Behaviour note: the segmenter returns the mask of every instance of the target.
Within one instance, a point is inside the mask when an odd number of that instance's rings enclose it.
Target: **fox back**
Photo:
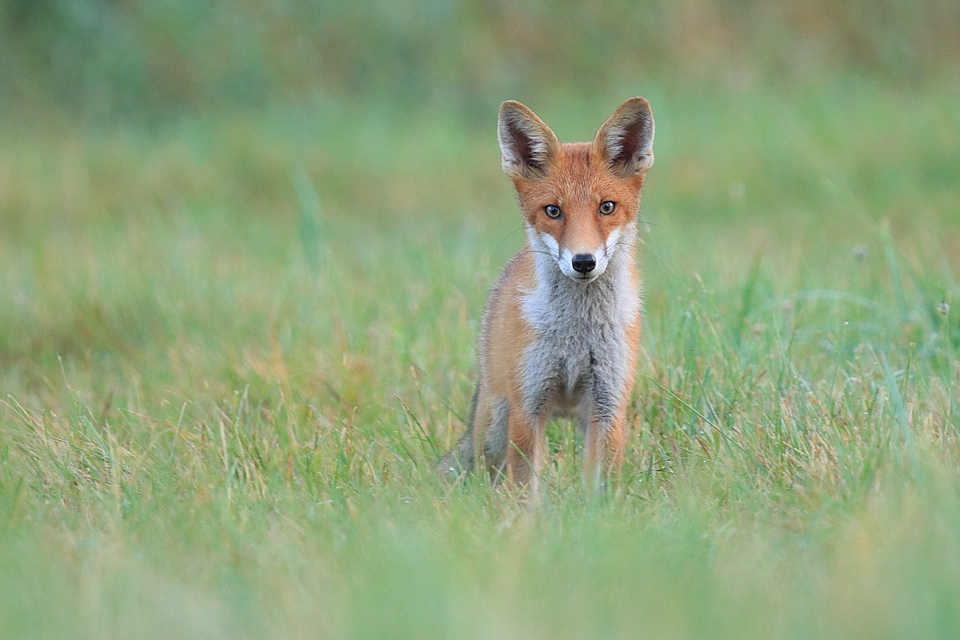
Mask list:
[[[641,187],[653,160],[654,123],[648,102],[641,97],[625,101],[601,127],[592,142],[561,144],[553,132],[533,112],[518,102],[508,101],[501,105],[498,130],[503,169],[515,184],[528,241],[506,266],[492,289],[484,313],[478,348],[479,377],[467,432],[438,463],[438,471],[447,476],[484,464],[495,479],[506,478],[518,484],[535,486],[544,455],[543,433],[546,420],[553,415],[572,415],[584,437],[584,475],[594,484],[622,465],[627,434],[626,409],[633,386],[640,327],[639,280],[635,265],[635,243]]]

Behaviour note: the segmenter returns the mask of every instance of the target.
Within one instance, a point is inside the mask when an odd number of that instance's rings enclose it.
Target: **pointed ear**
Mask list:
[[[507,101],[502,104],[499,112],[498,131],[499,142],[502,153],[502,166],[506,174],[512,178],[518,177],[532,180],[543,177],[559,150],[560,144],[556,136],[548,126],[544,123],[529,109],[521,103],[513,101]]]
[[[594,149],[607,161],[614,172],[621,177],[628,177],[646,172],[653,164],[654,157],[652,149],[654,136],[654,122],[649,103],[643,97],[634,97],[623,103],[606,121],[600,128],[593,142]]]

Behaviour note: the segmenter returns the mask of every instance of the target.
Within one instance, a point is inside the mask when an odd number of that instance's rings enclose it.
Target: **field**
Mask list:
[[[954,638],[960,634],[960,88],[951,74],[909,79],[867,71],[780,82],[761,75],[698,83],[688,64],[684,82],[660,73],[630,82],[611,79],[594,95],[547,95],[551,77],[527,95],[487,96],[471,109],[392,107],[379,96],[334,97],[191,109],[175,117],[65,117],[68,107],[13,108],[0,138],[0,632],[4,638],[594,638]],[[565,141],[587,139],[622,100],[637,93],[650,99],[657,122],[656,161],[644,191],[639,260],[643,275],[644,328],[625,472],[596,497],[581,484],[575,431],[563,420],[549,425],[550,457],[539,506],[475,476],[449,486],[433,476],[433,463],[463,430],[475,378],[474,344],[488,287],[524,238],[511,186],[500,170],[495,125],[497,99],[524,99]]]

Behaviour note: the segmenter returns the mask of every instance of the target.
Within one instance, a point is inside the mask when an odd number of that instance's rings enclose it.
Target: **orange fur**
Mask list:
[[[635,97],[625,103],[603,124],[593,142],[561,144],[551,130],[522,104],[507,101],[501,108],[499,129],[504,168],[516,188],[528,235],[527,244],[511,260],[492,289],[484,314],[479,345],[479,378],[468,432],[438,464],[440,473],[459,472],[484,463],[495,478],[504,477],[519,485],[535,486],[544,457],[544,424],[551,415],[573,413],[584,436],[584,474],[596,482],[622,466],[628,429],[626,411],[633,385],[640,330],[639,278],[635,265],[635,235],[641,188],[652,161],[653,121],[647,101]]]

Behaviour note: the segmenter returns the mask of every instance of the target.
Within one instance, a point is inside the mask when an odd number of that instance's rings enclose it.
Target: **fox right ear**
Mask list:
[[[560,147],[559,141],[551,129],[544,123],[527,107],[517,101],[507,101],[502,104],[499,112],[498,131],[499,142],[502,154],[502,167],[506,174],[512,178],[517,177],[531,180],[543,177]]]

